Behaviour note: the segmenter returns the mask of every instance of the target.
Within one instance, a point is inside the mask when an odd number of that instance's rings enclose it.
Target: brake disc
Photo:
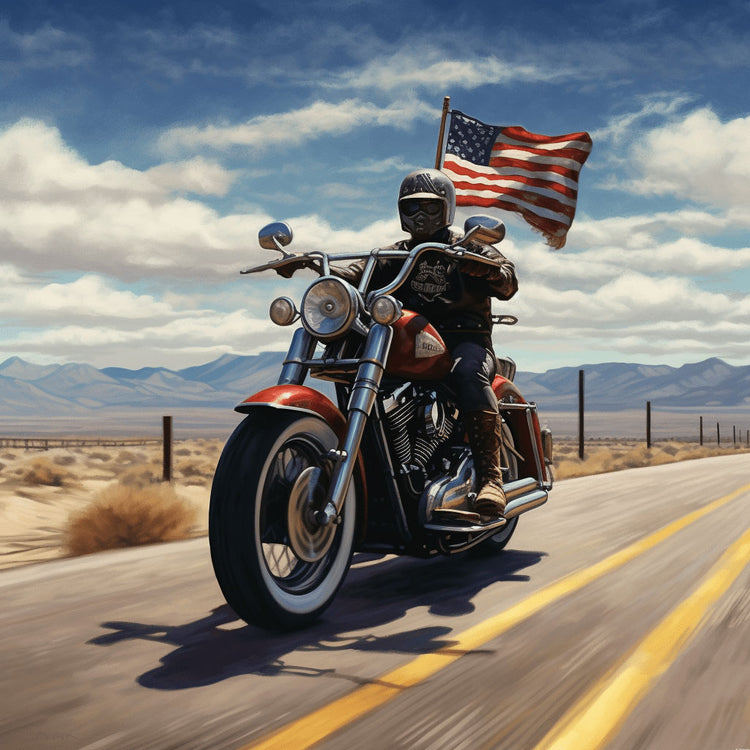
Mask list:
[[[314,563],[322,560],[329,550],[334,538],[337,526],[333,523],[322,525],[314,520],[314,498],[324,491],[323,480],[323,473],[319,467],[308,467],[300,473],[290,492],[287,514],[287,526],[290,546],[297,557],[305,562]]]

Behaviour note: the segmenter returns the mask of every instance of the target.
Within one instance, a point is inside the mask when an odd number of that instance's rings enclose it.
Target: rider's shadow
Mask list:
[[[89,640],[90,644],[111,647],[124,640],[141,639],[172,645],[177,647],[161,659],[161,665],[139,676],[136,681],[144,687],[165,690],[182,689],[213,684],[244,673],[271,676],[286,674],[315,677],[330,676],[359,682],[357,678],[337,674],[335,669],[318,669],[291,663],[290,658],[295,652],[354,650],[383,653],[424,654],[456,644],[448,638],[451,627],[434,625],[383,636],[347,634],[381,626],[400,619],[412,608],[425,606],[432,615],[456,617],[476,610],[472,600],[477,593],[490,584],[498,582],[527,581],[529,577],[518,572],[541,561],[545,553],[525,551],[506,551],[489,564],[469,558],[421,561],[410,558],[395,558],[378,563],[377,568],[353,566],[332,605],[318,623],[302,631],[274,634],[243,624],[228,605],[219,606],[204,618],[181,625],[162,625],[127,622],[104,622],[101,626],[111,631]]]

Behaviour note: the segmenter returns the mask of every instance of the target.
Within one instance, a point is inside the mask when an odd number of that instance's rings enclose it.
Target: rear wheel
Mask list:
[[[243,620],[264,627],[290,629],[304,626],[318,617],[330,604],[346,574],[351,558],[356,515],[356,492],[352,481],[341,515],[341,523],[322,526],[314,521],[310,501],[325,491],[326,479],[325,455],[338,444],[335,434],[322,419],[302,414],[257,409],[240,424],[225,446],[214,477],[209,514],[209,538],[214,571],[226,600]]]

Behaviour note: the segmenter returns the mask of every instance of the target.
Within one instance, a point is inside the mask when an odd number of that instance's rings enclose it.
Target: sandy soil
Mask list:
[[[70,516],[96,501],[97,495],[113,484],[143,486],[160,481],[163,473],[161,444],[156,443],[144,446],[55,448],[47,451],[0,448],[0,569],[57,558],[65,555],[64,538]],[[197,521],[190,534],[199,536],[207,532],[207,513],[211,482],[223,440],[196,439],[175,442],[173,449],[173,483],[177,496],[198,509]]]
[[[65,540],[71,517],[101,501],[100,495],[118,485],[145,488],[159,484],[163,475],[161,443],[157,442],[149,445],[120,447],[75,447],[35,450],[0,448],[0,569],[58,558],[66,555]],[[587,441],[584,461],[578,459],[578,441],[560,440],[555,442],[555,475],[557,479],[706,456],[746,449],[745,447],[701,448],[695,443],[659,442],[647,451],[644,441],[609,440]],[[189,439],[175,441],[173,449],[173,485],[178,497],[197,509],[196,521],[189,529],[189,537],[207,533],[207,514],[211,482],[224,439]]]

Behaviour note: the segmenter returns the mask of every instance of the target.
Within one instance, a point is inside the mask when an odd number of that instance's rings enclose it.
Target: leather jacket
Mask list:
[[[443,334],[492,334],[491,297],[508,300],[516,293],[518,286],[514,265],[493,246],[475,243],[467,249],[497,261],[497,266],[478,265],[483,276],[478,276],[462,271],[462,263],[437,252],[423,254],[406,281],[394,294],[402,303],[405,308],[423,315]],[[375,289],[384,286],[395,278],[400,268],[399,259],[381,259],[376,267],[369,289]],[[332,267],[331,272],[355,285],[359,283],[366,263],[363,259],[344,267]],[[450,243],[461,238],[446,227],[430,239],[437,242]],[[417,243],[412,240],[403,240],[385,249],[411,250]]]

